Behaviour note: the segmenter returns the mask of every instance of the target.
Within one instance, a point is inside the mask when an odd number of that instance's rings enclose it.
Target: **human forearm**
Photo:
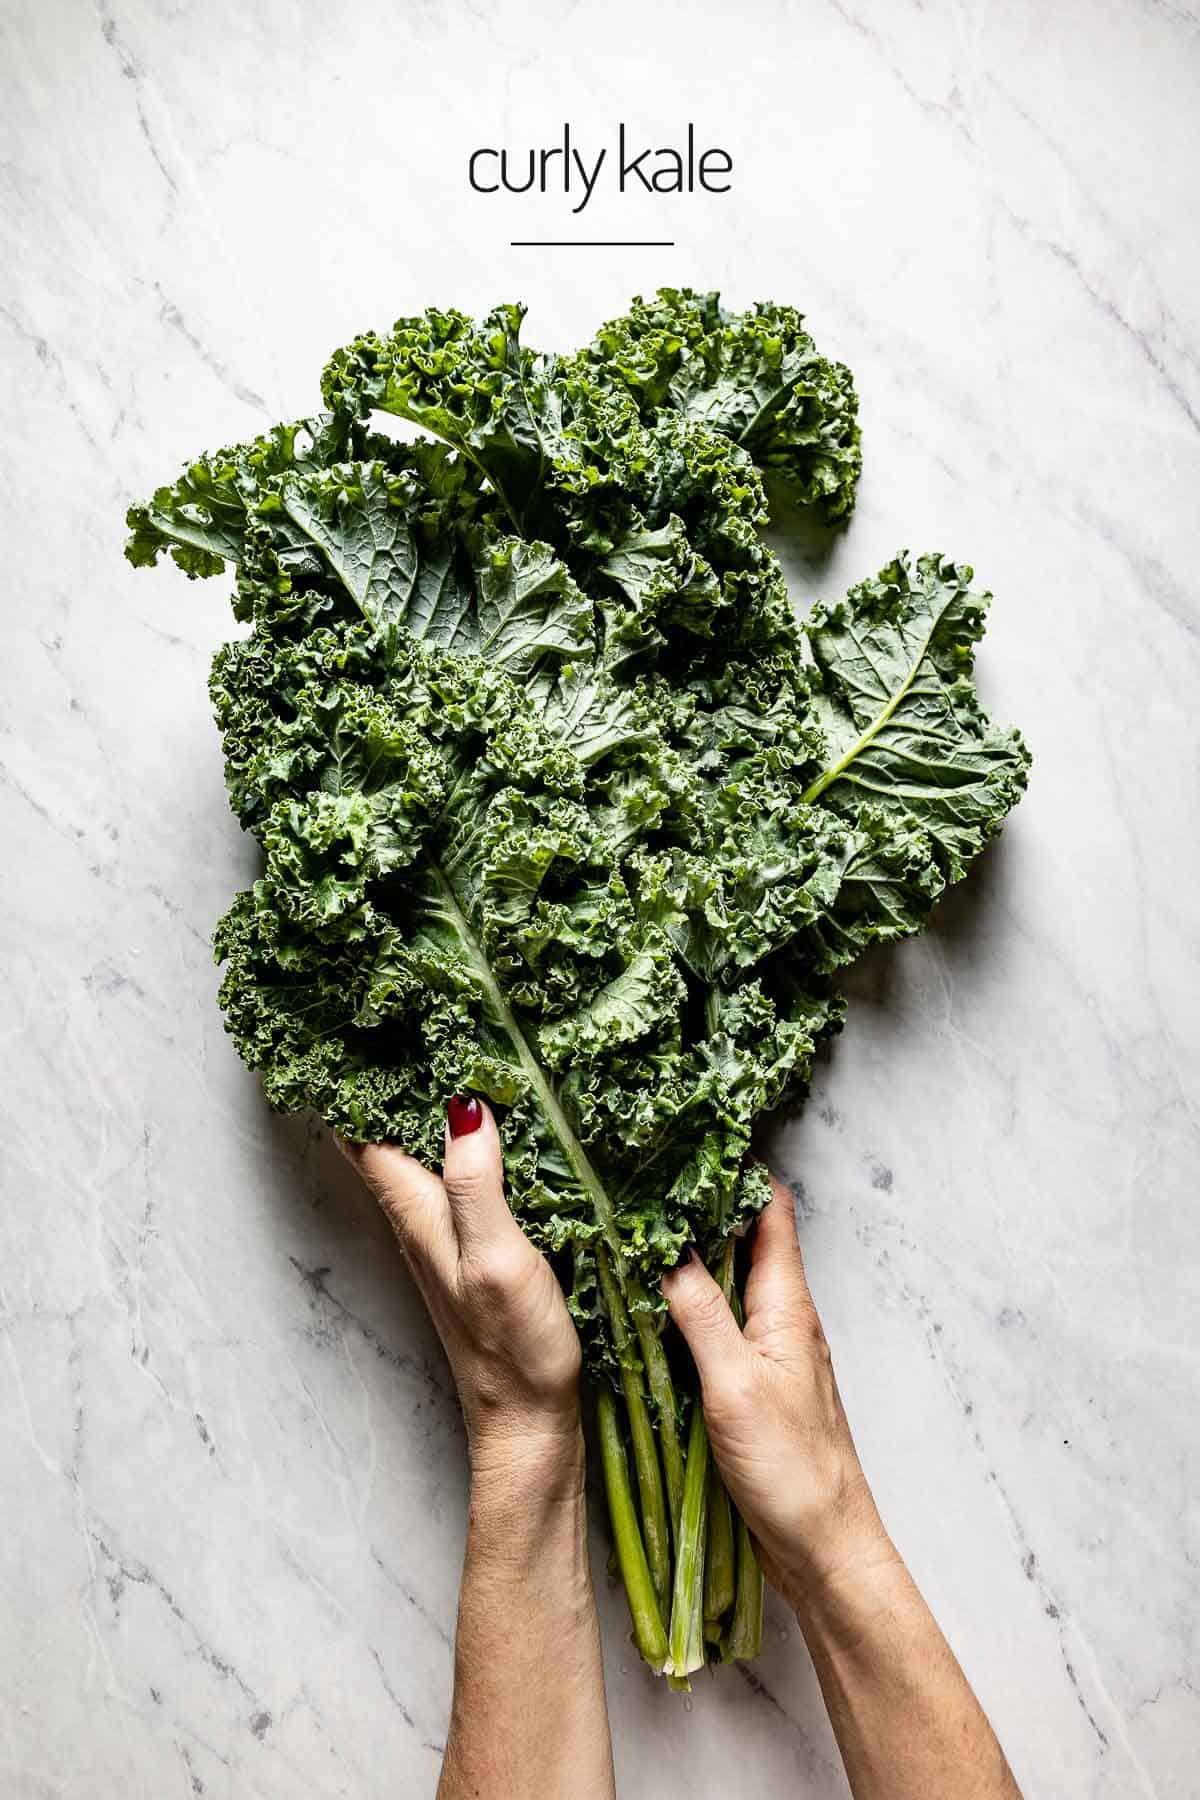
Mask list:
[[[613,1780],[597,1621],[586,1556],[582,1437],[579,1420],[580,1346],[560,1287],[549,1265],[521,1231],[504,1199],[499,1136],[492,1113],[475,1097],[450,1100],[441,1179],[392,1145],[347,1149],[392,1221],[445,1348],[463,1407],[472,1460],[470,1516],[457,1632],[452,1713],[439,1800],[612,1800]]]
[[[744,1298],[745,1328],[742,1332],[717,1284],[696,1257],[687,1260],[663,1283],[669,1304],[700,1369],[710,1446],[727,1486],[754,1538],[765,1574],[794,1607],[812,1655],[856,1800],[1019,1800],[1018,1791],[988,1721],[879,1518],[850,1432],[796,1240],[791,1195],[779,1184],[756,1228]]]
[[[900,1556],[880,1528],[874,1528],[817,1579],[789,1595],[812,1657],[855,1800],[966,1800],[1020,1800],[1019,1791],[991,1727],[950,1648]]]
[[[474,1446],[470,1517],[456,1641],[454,1699],[438,1800],[506,1799],[611,1800],[614,1786],[598,1627],[586,1551],[582,1437],[578,1428],[525,1441],[516,1429]]]

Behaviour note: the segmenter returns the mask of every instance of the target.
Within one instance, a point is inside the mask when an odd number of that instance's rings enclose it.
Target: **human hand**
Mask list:
[[[755,1537],[766,1577],[798,1611],[815,1588],[855,1565],[895,1559],[862,1470],[836,1384],[829,1349],[810,1293],[797,1240],[792,1193],[781,1183],[773,1180],[774,1196],[755,1226],[744,1298],[745,1328],[741,1332],[721,1289],[694,1252],[662,1281],[670,1312],[688,1344],[699,1371],[710,1444],[725,1485]]]
[[[504,1198],[499,1134],[490,1110],[474,1097],[450,1101],[441,1178],[392,1144],[340,1145],[375,1195],[396,1232],[445,1349],[463,1406],[474,1472],[500,1460],[508,1468],[515,1457],[578,1447],[580,1346],[559,1285],[547,1262],[521,1231]]]

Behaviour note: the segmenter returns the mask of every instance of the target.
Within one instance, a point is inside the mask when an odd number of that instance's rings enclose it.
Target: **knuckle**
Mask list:
[[[705,1333],[710,1333],[720,1328],[728,1309],[723,1296],[717,1287],[706,1288],[688,1303],[688,1316],[694,1327]]]
[[[502,1245],[468,1257],[464,1271],[465,1283],[469,1293],[477,1300],[495,1304],[508,1300],[520,1291],[528,1277],[527,1261],[522,1246]]]
[[[485,1197],[489,1186],[489,1174],[484,1168],[466,1167],[443,1175],[444,1185],[448,1196],[454,1202],[462,1203],[469,1206]]]

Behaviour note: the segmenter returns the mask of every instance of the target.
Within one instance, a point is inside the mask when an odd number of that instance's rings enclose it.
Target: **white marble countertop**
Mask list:
[[[906,545],[967,557],[998,597],[980,668],[988,704],[1024,727],[1037,759],[1027,802],[930,934],[856,973],[850,1023],[780,1151],[804,1190],[803,1240],[863,1454],[886,1515],[975,1682],[1030,1797],[1194,1796],[1200,1727],[1197,1145],[1197,494],[1200,489],[1200,267],[1194,221],[1200,150],[1200,14],[1193,0],[910,0],[683,7],[207,0],[8,0],[0,25],[0,339],[6,404],[0,458],[7,570],[2,696],[4,1195],[0,1219],[0,1792],[23,1800],[432,1795],[444,1732],[464,1505],[462,1435],[440,1355],[385,1229],[317,1129],[272,1118],[223,1036],[207,937],[252,854],[227,810],[205,689],[208,658],[228,628],[225,584],[134,574],[121,560],[123,510],[191,454],[312,408],[323,357],[357,330],[427,305],[529,300],[531,340],[571,345],[638,291],[683,281],[796,303],[859,379],[867,461],[857,516],[824,565],[790,564],[798,594],[834,594]],[[775,1610],[760,1665],[710,1682],[684,1705],[637,1666],[616,1592],[601,1593],[621,1793],[630,1799],[846,1793],[802,1641]],[[735,156],[734,192],[622,205],[596,194],[589,235],[675,236],[675,249],[519,251],[510,237],[566,234],[562,200],[471,195],[464,161],[478,143],[552,143],[563,122],[602,142],[621,118],[656,143],[678,141],[690,119]]]

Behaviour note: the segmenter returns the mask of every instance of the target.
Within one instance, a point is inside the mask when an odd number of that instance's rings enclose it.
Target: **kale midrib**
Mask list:
[[[903,681],[894,691],[887,703],[839,760],[821,774],[801,795],[801,804],[810,804],[845,773],[853,763],[869,746],[894,715],[909,692],[925,660],[936,631],[953,603],[954,595],[947,595],[945,602],[934,616]]]
[[[468,917],[459,902],[449,879],[436,857],[427,858],[430,873],[443,901],[444,917],[455,934],[500,1025],[508,1037],[545,1118],[593,1208],[598,1223],[615,1254],[618,1272],[623,1271],[623,1250],[610,1197],[575,1132],[551,1082],[534,1053],[501,988]],[[511,518],[519,536],[529,541],[500,483],[464,440],[456,441],[432,429],[425,420],[412,420],[465,455],[479,472],[485,484],[491,486]],[[535,421],[541,455],[539,478],[545,467],[545,448]],[[520,373],[517,378],[528,410],[528,399]]]
[[[452,928],[495,1016],[511,1042],[519,1064],[578,1181],[591,1202],[597,1221],[616,1256],[618,1271],[623,1267],[623,1248],[609,1195],[575,1132],[547,1074],[543,1070],[501,988],[468,917],[459,902],[449,878],[435,857],[426,859],[434,883],[440,895],[443,920]]]

